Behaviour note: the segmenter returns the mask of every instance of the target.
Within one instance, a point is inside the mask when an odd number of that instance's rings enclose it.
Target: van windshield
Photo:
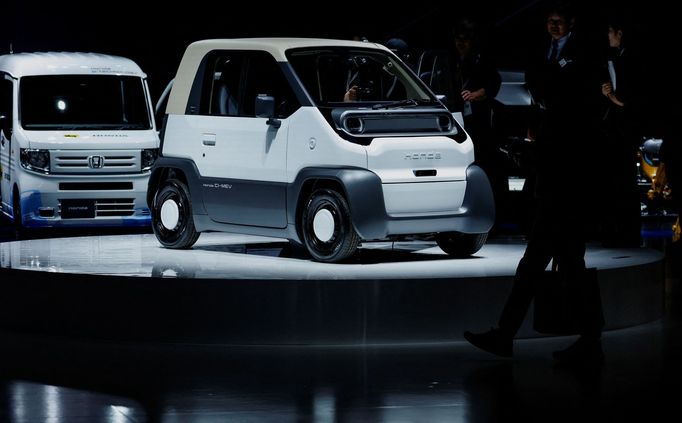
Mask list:
[[[151,129],[150,117],[142,78],[130,76],[102,75],[48,75],[21,77],[20,84],[21,123],[24,129],[33,130],[74,130],[78,129],[141,130]]]
[[[384,103],[389,106],[393,104],[403,106],[426,104],[438,104],[437,100],[433,98],[424,84],[415,77],[405,64],[383,50],[342,47],[326,47],[324,48],[314,48],[294,49],[287,52],[287,58],[309,94],[318,106],[354,106],[360,103],[370,103],[376,105]]]

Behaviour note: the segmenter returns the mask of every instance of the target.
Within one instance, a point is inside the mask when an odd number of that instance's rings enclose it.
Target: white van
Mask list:
[[[303,244],[315,260],[337,262],[352,255],[361,241],[399,239],[409,235],[434,235],[442,249],[453,255],[469,255],[481,248],[494,221],[494,205],[488,179],[481,169],[475,165],[472,142],[450,113],[422,81],[389,50],[380,45],[363,42],[305,39],[237,39],[200,41],[189,46],[178,69],[167,105],[160,155],[149,181],[148,200],[152,214],[152,225],[160,244],[170,248],[188,248],[196,242],[200,232],[214,230],[286,238],[297,244]]]
[[[13,220],[17,229],[64,226],[144,226],[150,224],[150,214],[145,197],[150,170],[158,154],[159,143],[153,120],[146,76],[134,62],[126,58],[90,53],[51,53],[25,53],[0,56],[0,188],[2,212]]]

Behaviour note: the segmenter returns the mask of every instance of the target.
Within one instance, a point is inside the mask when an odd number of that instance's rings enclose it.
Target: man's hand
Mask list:
[[[485,99],[486,97],[485,88],[481,88],[481,89],[475,91],[463,90],[461,93],[462,99],[465,101],[475,102],[476,101],[481,101]]]
[[[358,86],[354,85],[345,93],[344,98],[344,102],[357,101],[358,101]]]
[[[602,93],[604,96],[608,97],[613,94],[613,87],[610,81],[606,83],[603,83],[601,87]]]

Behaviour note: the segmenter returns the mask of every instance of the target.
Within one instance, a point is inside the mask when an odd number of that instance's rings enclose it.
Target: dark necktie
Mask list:
[[[558,40],[554,39],[552,41],[552,45],[548,61],[552,62],[556,61],[558,57]]]

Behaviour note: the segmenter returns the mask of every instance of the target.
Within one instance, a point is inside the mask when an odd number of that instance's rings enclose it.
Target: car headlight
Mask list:
[[[141,170],[144,171],[150,170],[156,160],[158,156],[158,149],[143,149],[141,152]]]
[[[49,150],[37,149],[22,149],[20,151],[20,159],[21,165],[24,169],[45,173],[49,173],[50,169],[50,157]]]

